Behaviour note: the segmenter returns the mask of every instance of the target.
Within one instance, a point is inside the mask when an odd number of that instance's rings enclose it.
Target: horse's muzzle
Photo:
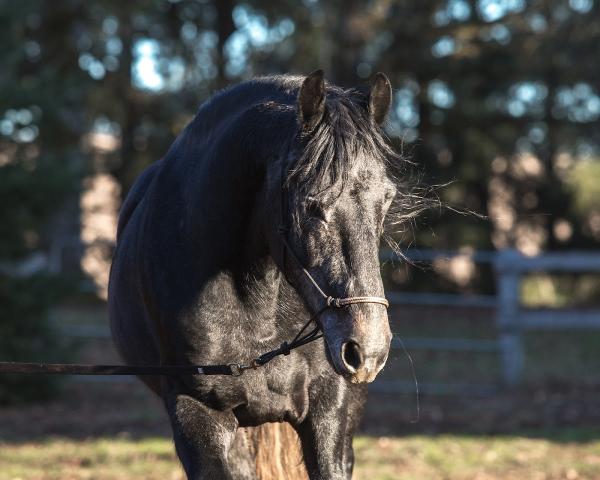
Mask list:
[[[322,318],[326,341],[334,368],[337,373],[344,376],[353,383],[367,383],[372,382],[385,365],[388,357],[391,340],[391,334],[386,314],[384,324],[369,331],[364,326],[352,321],[348,322],[353,326],[345,330],[340,324],[347,323],[342,320],[334,318],[335,314]],[[336,328],[331,328],[333,322],[337,323]]]
[[[360,345],[360,344],[352,340],[341,344],[340,355],[341,363],[345,372],[341,372],[353,383],[369,383],[373,381],[384,366],[387,360],[389,349],[385,350],[373,355],[368,355]]]

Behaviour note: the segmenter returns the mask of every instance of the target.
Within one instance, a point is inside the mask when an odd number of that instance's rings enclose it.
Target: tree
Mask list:
[[[67,352],[62,346],[58,334],[48,321],[48,310],[64,290],[63,283],[36,266],[36,261],[49,244],[48,221],[56,212],[56,207],[76,193],[81,160],[79,150],[81,110],[80,103],[88,83],[84,76],[69,66],[78,59],[68,40],[69,30],[64,28],[69,19],[77,18],[80,12],[38,2],[29,2],[25,4],[1,5],[0,18],[11,19],[11,23],[3,22],[0,46],[3,61],[3,72],[0,79],[0,202],[4,206],[0,211],[0,348],[1,360],[20,361],[67,360]],[[53,391],[55,384],[50,378],[16,377],[3,376],[0,380],[0,403],[44,398]]]

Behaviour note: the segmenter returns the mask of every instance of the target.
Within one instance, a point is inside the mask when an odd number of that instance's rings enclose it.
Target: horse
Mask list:
[[[386,217],[400,191],[391,166],[401,158],[387,142],[382,126],[393,99],[389,78],[379,72],[368,87],[344,89],[326,82],[321,69],[306,76],[281,75],[257,78],[220,91],[204,104],[165,154],[138,177],[121,207],[109,285],[109,313],[113,339],[125,363],[134,365],[237,365],[237,375],[197,375],[141,376],[141,380],[162,398],[172,426],[175,448],[188,479],[257,479],[256,450],[248,440],[248,431],[283,423],[296,436],[282,446],[283,453],[299,439],[306,472],[310,479],[351,479],[354,462],[352,440],[366,402],[367,386],[386,364],[392,336],[388,319],[378,255]],[[311,319],[323,336],[292,350],[289,342]],[[279,346],[284,354],[261,366],[255,362],[240,375],[239,363]],[[278,478],[293,477],[302,468],[296,463]]]

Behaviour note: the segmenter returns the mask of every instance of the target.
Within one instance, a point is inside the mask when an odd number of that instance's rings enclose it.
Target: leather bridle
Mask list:
[[[290,257],[298,264],[299,268],[303,274],[308,280],[319,294],[325,300],[325,305],[318,314],[330,308],[340,308],[354,304],[359,304],[370,303],[384,305],[387,309],[389,306],[389,302],[385,297],[371,296],[354,296],[339,298],[328,295],[320,286],[316,280],[304,266],[291,247],[283,233],[281,233],[281,240],[284,250],[290,252]],[[285,264],[281,267],[285,269]]]
[[[326,307],[320,311],[318,315],[328,308],[341,308],[353,304],[373,303],[382,305],[388,308],[389,304],[388,300],[383,297],[373,296],[357,296],[340,298],[336,298],[326,294],[324,290],[310,273],[304,266],[303,263],[290,245],[287,237],[290,231],[289,222],[289,193],[286,184],[286,178],[288,174],[288,170],[286,167],[287,156],[281,160],[280,181],[280,191],[281,195],[280,210],[280,221],[277,231],[279,235],[281,243],[281,268],[285,277],[291,285],[293,282],[288,277],[286,267],[288,252],[303,274],[309,281],[313,285],[315,289],[325,301]]]

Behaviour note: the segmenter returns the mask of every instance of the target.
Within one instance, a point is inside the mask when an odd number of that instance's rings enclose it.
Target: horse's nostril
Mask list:
[[[356,342],[352,341],[348,341],[342,345],[342,349],[341,353],[342,359],[345,365],[351,373],[355,373],[363,364],[363,356],[361,350],[359,346]]]

